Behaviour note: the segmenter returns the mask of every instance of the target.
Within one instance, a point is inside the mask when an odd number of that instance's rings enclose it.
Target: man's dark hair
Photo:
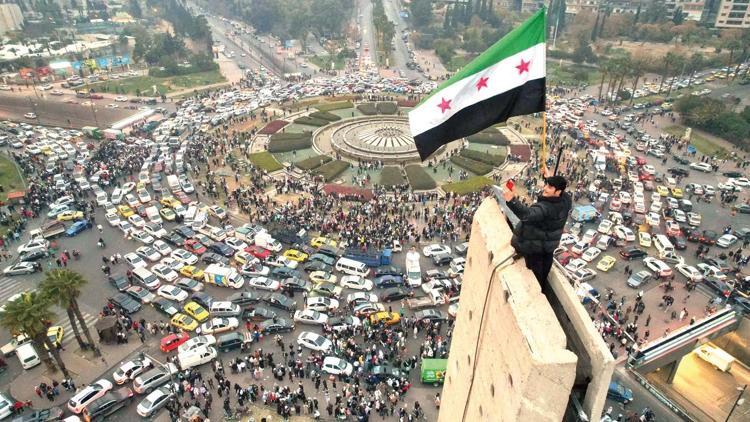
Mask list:
[[[564,177],[557,175],[549,177],[546,180],[546,184],[547,184],[555,188],[556,190],[563,191],[565,190],[567,186],[567,182]]]

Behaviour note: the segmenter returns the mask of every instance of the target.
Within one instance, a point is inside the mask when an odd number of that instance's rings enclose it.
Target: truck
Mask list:
[[[406,253],[405,266],[407,281],[409,285],[413,287],[417,287],[421,285],[422,281],[422,277],[419,259],[420,259],[419,251],[418,253],[414,247],[408,252]]]
[[[447,359],[430,359],[424,358],[421,362],[420,366],[421,372],[420,378],[423,383],[431,383],[436,386],[443,383],[445,378],[448,361]]]
[[[86,126],[82,128],[82,132],[88,137],[96,140],[100,140],[103,139],[103,134],[99,128],[90,126]]]
[[[273,252],[280,252],[283,247],[281,243],[272,237],[269,233],[265,231],[261,231],[256,234],[254,240],[254,244],[261,247],[272,251]]]
[[[577,206],[573,209],[572,213],[572,217],[573,221],[578,222],[586,222],[595,220],[599,215],[599,213],[595,207],[591,205],[583,205],[581,206]]]
[[[30,231],[31,239],[35,238],[40,237],[47,239],[56,237],[61,235],[65,233],[66,227],[62,222],[55,220],[50,220],[42,225],[40,228],[36,229]]]
[[[407,305],[410,309],[415,310],[443,305],[446,303],[446,296],[440,290],[436,289],[432,289],[423,296],[413,297],[407,298]]]
[[[113,129],[109,128],[111,129],[105,129],[103,132],[104,138],[110,140],[123,140],[125,137],[122,131],[118,129]]]
[[[364,251],[355,247],[350,247],[345,249],[343,256],[350,259],[365,263],[369,267],[376,267],[389,265],[391,264],[392,250],[388,248],[382,251],[372,250],[366,250]]]
[[[244,284],[244,279],[234,268],[215,263],[209,265],[204,271],[204,281],[209,284],[212,284],[223,287],[230,287],[236,289],[240,289]]]
[[[239,239],[244,241],[249,244],[254,244],[254,239],[256,234],[265,231],[261,226],[254,225],[249,223],[247,223],[235,229],[235,237]]]
[[[174,174],[171,174],[167,176],[167,183],[170,189],[173,193],[182,189],[181,188],[179,181],[178,176]]]

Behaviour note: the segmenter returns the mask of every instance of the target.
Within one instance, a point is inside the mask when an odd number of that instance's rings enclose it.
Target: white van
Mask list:
[[[192,350],[180,353],[177,356],[179,367],[184,370],[207,363],[213,360],[217,357],[217,350],[211,346],[202,346]]]
[[[160,287],[161,284],[159,280],[152,272],[145,268],[140,267],[133,270],[133,274],[138,282],[142,285],[149,290],[154,290]]]
[[[115,188],[113,192],[112,191],[111,201],[114,205],[118,205],[121,203],[123,195],[122,194],[122,190],[119,188]]]
[[[355,275],[363,277],[367,277],[369,273],[369,269],[364,263],[354,260],[347,258],[341,257],[337,262],[335,267],[337,271],[339,271],[349,275]]]
[[[653,243],[656,248],[659,252],[660,256],[670,252],[674,253],[674,247],[667,237],[662,234],[658,234],[653,237]]]
[[[210,304],[209,311],[210,315],[217,317],[239,317],[242,313],[241,307],[237,304],[233,303],[229,301],[215,301]]]
[[[187,211],[184,216],[184,223],[187,224],[192,224],[198,211],[197,207],[193,205],[189,206]]]
[[[21,364],[24,369],[29,369],[41,363],[40,358],[35,349],[32,343],[26,343],[16,348],[15,352]]]

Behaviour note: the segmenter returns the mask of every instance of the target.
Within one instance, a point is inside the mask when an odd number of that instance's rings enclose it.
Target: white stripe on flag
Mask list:
[[[416,136],[440,125],[464,108],[511,90],[520,86],[531,80],[540,79],[546,77],[546,64],[545,43],[540,43],[525,50],[507,58],[480,72],[458,81],[436,93],[423,104],[409,112],[409,123],[412,136]],[[521,58],[525,62],[531,61],[528,71],[519,75],[519,71],[516,67],[521,63]],[[488,77],[487,87],[478,91],[476,85],[481,77]],[[443,113],[438,105],[444,100],[450,100],[450,109]]]

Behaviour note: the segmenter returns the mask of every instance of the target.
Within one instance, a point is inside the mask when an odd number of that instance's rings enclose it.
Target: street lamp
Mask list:
[[[90,101],[90,107],[93,114],[93,115],[97,128],[99,125],[96,113],[96,108],[95,110],[93,101]]]

